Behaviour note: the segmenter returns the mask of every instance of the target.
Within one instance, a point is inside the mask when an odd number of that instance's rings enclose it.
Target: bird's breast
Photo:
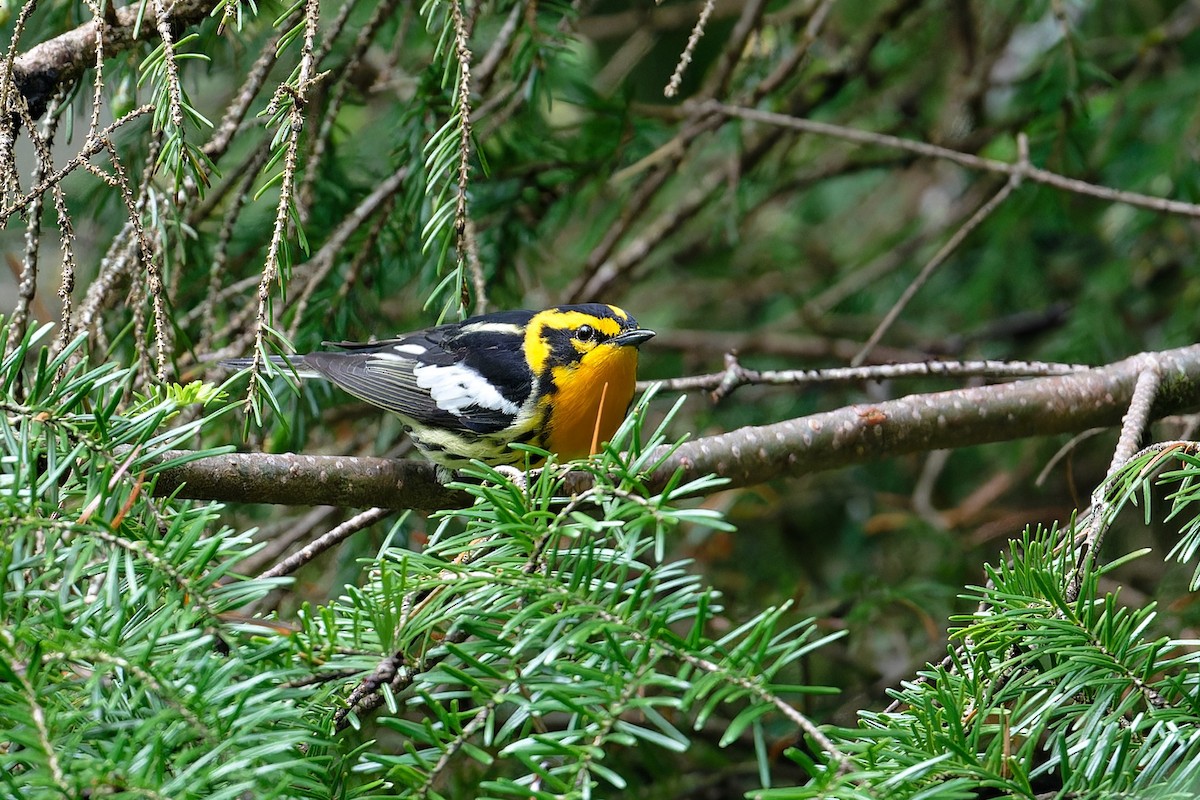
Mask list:
[[[610,440],[623,420],[635,391],[637,359],[637,348],[601,346],[587,354],[579,364],[551,368],[556,390],[548,399],[551,404],[546,447],[564,461],[584,457],[597,451],[602,443]]]

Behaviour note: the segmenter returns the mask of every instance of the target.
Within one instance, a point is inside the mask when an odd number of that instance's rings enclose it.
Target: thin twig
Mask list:
[[[924,266],[878,325],[860,351],[851,362],[851,366],[859,366],[864,362],[872,349],[877,344],[907,306],[911,300],[932,275],[958,248],[970,233],[991,216],[1021,183],[1020,172],[1011,175],[1003,187],[974,213],[947,241]],[[1019,164],[1028,167],[1028,143],[1024,134],[1018,134]]]
[[[468,192],[471,170],[472,137],[471,98],[471,73],[473,56],[469,46],[469,31],[458,0],[451,0],[451,13],[454,25],[455,49],[459,70],[457,93],[457,109],[459,133],[459,156],[455,211],[456,249],[459,271],[464,276],[469,274],[482,275],[473,228],[469,223]],[[464,310],[471,309],[470,292],[465,278],[459,287],[460,307]],[[476,302],[482,302],[486,307],[486,298],[476,298]],[[479,278],[476,282],[478,289],[484,282]]]
[[[49,188],[56,214],[59,231],[59,243],[62,256],[61,282],[58,294],[60,302],[59,330],[53,347],[56,351],[64,348],[74,335],[72,324],[72,295],[75,283],[76,263],[74,249],[75,232],[66,204],[65,195],[60,184],[54,183]],[[34,132],[31,137],[43,173],[52,169],[53,164],[48,141],[44,140]],[[36,131],[36,126],[23,99],[18,99],[18,111],[21,119],[29,131]],[[66,364],[59,371],[59,377],[63,374]]]
[[[13,214],[23,210],[32,203],[34,198],[61,183],[63,179],[79,168],[84,166],[90,158],[104,149],[103,139],[110,137],[112,133],[140,116],[154,112],[154,107],[150,103],[129,112],[109,125],[96,137],[89,139],[79,153],[63,167],[49,176],[41,183],[35,186],[23,195],[16,197],[11,204],[0,210],[0,224],[4,224]]]
[[[268,579],[292,574],[322,553],[362,530],[395,512],[391,509],[379,508],[371,508],[340,524],[299,551],[259,574],[256,579]]]
[[[1161,383],[1161,374],[1152,356],[1150,356],[1143,371],[1139,375],[1128,411],[1122,421],[1121,433],[1107,472],[1106,477],[1114,474],[1130,460],[1139,448],[1139,443],[1150,420],[1151,411]]]
[[[715,0],[705,0],[699,15],[673,73],[664,91],[664,95],[669,98],[675,97],[678,93],[684,73],[692,60],[695,49],[703,35],[710,17],[715,7]]]
[[[156,376],[159,381],[167,381],[167,363],[172,354],[171,336],[173,328],[167,314],[166,290],[163,284],[161,268],[156,257],[159,248],[155,248],[141,221],[141,206],[135,197],[125,169],[112,142],[106,139],[105,144],[119,184],[119,193],[126,206],[126,211],[139,248],[142,264],[147,274],[147,287],[153,315],[156,356]]]
[[[271,287],[282,272],[286,242],[289,236],[293,196],[296,186],[300,137],[304,127],[304,110],[315,66],[315,43],[319,14],[318,0],[307,0],[304,13],[305,31],[296,85],[281,84],[267,110],[275,115],[286,100],[290,104],[283,114],[287,124],[284,133],[284,161],[280,192],[272,235],[261,276],[258,283],[253,360],[254,368],[249,385],[246,403],[250,405],[259,387],[259,372],[265,348],[265,338],[271,319]]]
[[[1151,412],[1161,381],[1161,371],[1153,355],[1144,355],[1141,359],[1142,363],[1128,408],[1123,418],[1119,440],[1105,477],[1092,493],[1091,505],[1074,538],[1074,542],[1077,549],[1074,567],[1068,577],[1066,596],[1069,602],[1075,602],[1081,589],[1083,574],[1088,564],[1094,560],[1102,544],[1104,536],[1112,520],[1112,505],[1111,492],[1125,464],[1137,454],[1138,444],[1151,418]],[[1160,455],[1143,468],[1143,475],[1152,473],[1171,451],[1160,450]]]
[[[678,134],[650,157],[661,156],[661,163],[644,159],[635,166],[614,174],[609,183],[619,184],[629,179],[634,169],[653,162],[654,170],[639,182],[632,194],[623,202],[620,215],[608,228],[601,240],[590,252],[582,272],[567,293],[570,303],[599,298],[597,274],[606,269],[611,256],[618,244],[640,218],[658,193],[677,172],[691,145],[704,134],[720,127],[721,117],[694,110]],[[744,6],[741,19],[755,18],[764,5],[763,0],[756,0]],[[744,46],[744,38],[739,42],[732,34],[724,49],[727,53]],[[727,59],[731,69],[736,57]],[[711,89],[703,95],[713,97]]]
[[[972,169],[1018,177],[1078,194],[1164,213],[1177,214],[1192,217],[1200,217],[1200,205],[1106,187],[1067,177],[1042,168],[980,157],[927,143],[803,118],[729,105],[713,101],[698,104],[702,109],[743,119],[805,132],[828,136],[861,144],[901,149],[921,155],[950,161]]]
[[[983,360],[979,361],[931,361],[859,367],[806,370],[754,370],[743,367],[732,352],[726,355],[726,367],[722,372],[657,381],[641,381],[638,385],[640,390],[656,384],[669,391],[711,390],[714,403],[744,385],[795,385],[888,380],[917,377],[977,377],[1000,379],[1071,374],[1092,369],[1088,365],[1045,362]]]
[[[833,283],[804,302],[797,315],[803,320],[821,320],[836,306],[862,291],[877,284],[881,279],[894,273],[911,259],[931,240],[937,237],[945,230],[962,223],[969,217],[968,210],[982,204],[985,193],[983,186],[977,184],[970,187],[958,197],[941,225],[922,228],[909,238],[877,254],[861,266],[852,264]],[[921,213],[918,207],[907,211],[903,222],[907,223]],[[860,347],[854,355],[861,351]]]
[[[716,65],[705,81],[699,95],[708,98],[718,98],[726,95],[737,67],[750,51],[747,46],[753,33],[761,24],[767,5],[766,0],[751,0],[741,5],[741,12],[727,38]]]
[[[37,4],[37,0],[25,0],[16,18],[11,40],[0,69],[0,114],[7,116],[16,108],[26,104],[23,98],[16,97],[16,93],[14,68],[18,44],[31,14]],[[15,160],[16,126],[0,125],[0,196],[6,205],[21,191]],[[30,127],[31,136],[35,135]]]
[[[246,574],[257,574],[282,559],[286,553],[302,542],[310,541],[314,531],[325,524],[327,519],[341,510],[333,506],[316,506],[297,518],[283,518],[273,525],[265,525],[260,528],[257,538],[265,545],[239,563],[239,569]]]
[[[1093,428],[1077,434],[1061,446],[1047,462],[1034,480],[1034,486],[1042,487],[1056,465],[1084,441],[1104,432],[1105,428]]]
[[[103,101],[104,75],[104,37],[106,25],[102,24],[96,24],[95,43],[96,51],[94,69],[92,108],[88,131],[88,137],[97,137],[100,127],[100,116],[101,110],[105,105]],[[115,7],[112,2],[105,2],[103,11],[99,3],[94,0],[85,0],[90,11],[97,20],[102,20],[106,11],[115,21]]]
[[[473,75],[474,84],[473,90],[478,96],[486,95],[490,88],[498,67],[509,50],[519,28],[522,16],[528,6],[528,0],[523,0],[514,4],[487,52],[481,60]]]
[[[100,263],[98,273],[89,286],[83,301],[76,314],[74,324],[77,329],[87,332],[92,341],[102,350],[106,347],[103,327],[100,323],[100,314],[103,307],[110,302],[121,280],[127,277],[137,263],[139,238],[134,235],[134,222],[142,218],[151,202],[154,183],[152,179],[157,168],[158,158],[163,142],[163,136],[152,136],[149,142],[142,169],[139,194],[135,207],[137,213],[127,218],[120,231],[113,239],[108,251]],[[139,314],[135,319],[142,319]]]
[[[795,76],[818,36],[836,0],[823,0],[807,21],[803,34],[790,55],[779,63],[772,71],[752,92],[752,103],[756,103],[772,93],[786,80]]]
[[[39,194],[27,215],[25,235],[25,248],[18,286],[17,303],[10,317],[6,356],[19,345],[25,334],[30,310],[36,300],[38,271],[41,240],[41,218],[43,195]],[[30,136],[40,138],[42,144],[34,149],[36,153],[48,152],[54,139],[59,121],[59,99],[55,98],[49,107],[41,132],[31,131]],[[53,165],[40,156],[35,163],[31,178],[35,185],[40,184]]]
[[[164,49],[163,55],[166,73],[169,107],[169,115],[171,123],[182,132],[184,124],[184,115],[182,109],[182,90],[175,56],[174,43],[170,20],[164,0],[153,0],[154,14],[154,21]],[[104,25],[97,25],[97,29],[102,29]]]

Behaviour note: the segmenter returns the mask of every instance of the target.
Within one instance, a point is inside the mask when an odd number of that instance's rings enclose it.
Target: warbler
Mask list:
[[[398,415],[415,446],[439,467],[442,477],[475,459],[496,467],[523,462],[525,454],[508,446],[512,443],[530,444],[569,460],[595,453],[615,432],[632,403],[639,347],[656,333],[640,327],[632,316],[616,306],[593,303],[553,307],[540,311],[516,310],[485,314],[371,343],[324,343],[340,349],[272,359],[276,363],[289,363],[300,377],[323,377],[355,396]],[[221,362],[236,369],[250,366],[253,359],[244,358]]]

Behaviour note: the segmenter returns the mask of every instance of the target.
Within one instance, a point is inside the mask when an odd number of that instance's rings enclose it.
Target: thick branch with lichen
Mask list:
[[[40,117],[51,97],[60,89],[72,85],[96,60],[96,27],[102,23],[98,20],[92,20],[37,45],[18,57],[13,64],[13,81],[25,98],[33,118]],[[103,38],[104,56],[108,57],[127,50],[136,43],[156,37],[161,27],[153,6],[143,9],[139,3],[117,9],[104,21],[105,29]],[[176,30],[196,24],[205,19],[218,4],[217,0],[178,0],[168,10],[166,24]],[[143,16],[139,27],[139,15]]]
[[[677,469],[689,480],[711,473],[725,477],[736,487],[912,453],[1065,433],[1120,424],[1133,395],[1138,377],[1151,359],[1162,376],[1162,387],[1150,417],[1156,418],[1200,408],[1200,345],[1134,357],[1086,372],[904,397],[886,402],[852,406],[768,425],[747,427],[683,444],[649,479],[651,487],[662,488]],[[462,506],[467,496],[438,484],[431,464],[374,458],[255,454],[230,454],[195,461],[160,472],[154,492],[194,499],[305,505],[434,509]],[[585,474],[568,486],[575,491],[585,490]]]

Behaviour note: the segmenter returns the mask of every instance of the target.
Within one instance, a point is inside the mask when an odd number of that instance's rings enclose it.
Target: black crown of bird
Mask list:
[[[565,461],[593,454],[616,433],[633,400],[639,346],[654,336],[625,311],[613,305],[592,303],[558,306],[539,311],[514,310],[486,314],[369,343],[324,343],[333,350],[270,359],[277,364],[290,364],[300,378],[325,378],[358,398],[398,415],[415,446],[440,468],[451,472],[476,459],[492,466],[510,466],[525,462],[525,453],[509,447],[510,443],[523,443],[550,451]],[[252,366],[253,358],[241,358],[221,362],[237,370]]]

